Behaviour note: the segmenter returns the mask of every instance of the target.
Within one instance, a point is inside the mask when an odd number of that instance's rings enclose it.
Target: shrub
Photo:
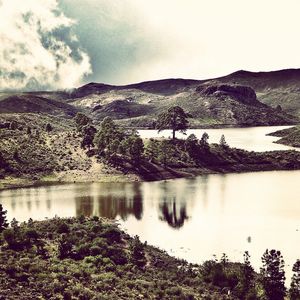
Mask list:
[[[69,233],[70,231],[69,226],[64,222],[62,223],[61,223],[57,229],[57,232],[61,234],[64,233]]]
[[[107,239],[109,243],[112,243],[117,242],[117,243],[121,242],[121,235],[120,231],[116,228],[112,227],[109,227],[109,228],[105,230],[106,231],[102,234],[102,238],[103,237]]]

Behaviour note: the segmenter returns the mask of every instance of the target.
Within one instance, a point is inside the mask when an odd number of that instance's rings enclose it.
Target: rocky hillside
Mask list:
[[[255,91],[260,101],[275,108],[278,104],[287,112],[300,117],[300,69],[288,69],[284,70],[269,72],[257,72],[239,71],[224,77],[217,79],[214,81],[229,84],[238,84],[251,86]]]
[[[111,116],[121,124],[128,126],[147,127],[153,127],[159,113],[173,105],[178,105],[185,109],[190,115],[190,121],[193,127],[209,127],[226,125],[235,126],[278,125],[299,123],[300,111],[299,93],[300,77],[300,70],[281,70],[283,71],[252,73],[254,72],[239,71],[224,77],[214,79],[204,80],[169,79],[145,82],[123,86],[116,86],[99,83],[90,83],[70,92],[37,92],[33,93],[11,94],[0,93],[0,113],[19,112],[39,112],[68,117],[73,115],[78,111],[84,111],[94,118],[97,123],[106,116]]]
[[[41,113],[53,115],[58,116],[62,116],[68,118],[75,116],[78,111],[78,108],[63,101],[60,100],[70,97],[63,93],[30,93],[8,94],[2,93],[0,96],[0,114],[7,113]]]
[[[293,127],[277,131],[269,134],[269,135],[279,137],[281,138],[275,142],[277,143],[287,145],[295,147],[300,147],[300,126],[295,126],[297,127]]]

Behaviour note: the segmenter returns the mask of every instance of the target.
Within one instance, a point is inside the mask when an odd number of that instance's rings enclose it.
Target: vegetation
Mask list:
[[[291,300],[295,300],[300,299],[300,260],[297,260],[293,266],[292,270],[294,273],[292,277],[291,286],[289,293],[290,295]]]
[[[83,127],[91,123],[92,121],[91,119],[84,114],[80,112],[78,112],[74,118],[74,120],[76,124],[77,130],[80,131],[81,131]]]
[[[8,223],[6,217],[7,211],[3,209],[3,207],[1,203],[0,206],[0,233],[6,228],[7,228],[9,224]]]
[[[6,123],[0,120],[0,188],[7,185],[31,184],[37,180],[49,179],[59,181],[91,181],[111,180],[113,173],[118,180],[126,181],[139,180],[157,180],[171,178],[191,176],[206,173],[216,173],[269,170],[287,170],[300,168],[300,153],[293,151],[275,151],[263,153],[248,152],[243,150],[232,148],[228,145],[224,136],[222,136],[219,144],[209,144],[209,135],[204,132],[200,139],[194,135],[188,136],[186,140],[178,139],[156,139],[142,140],[136,130],[127,130],[119,126],[109,117],[104,118],[99,126],[93,125],[91,119],[82,113],[78,113],[73,120],[62,124],[59,118],[42,116],[38,118],[32,114],[26,114],[21,118],[17,115],[9,115],[5,116]],[[176,131],[184,131],[188,123],[186,118],[188,114],[178,107],[171,107],[157,123],[161,125],[160,129],[169,127],[173,128],[174,137]]]
[[[286,292],[284,285],[283,259],[279,251],[273,250],[265,252],[262,258],[263,266],[260,273],[256,273],[251,266],[249,253],[245,251],[243,263],[231,263],[225,253],[221,258],[207,261],[201,265],[189,263],[172,257],[160,250],[141,242],[137,236],[132,237],[120,230],[116,224],[106,219],[96,217],[86,218],[82,216],[77,218],[56,218],[44,221],[30,221],[20,224],[14,219],[11,223],[0,235],[2,242],[0,260],[0,289],[7,299],[146,299],[254,299],[269,300],[284,299]],[[290,299],[299,299],[299,260],[293,267],[294,274],[289,292]]]
[[[270,250],[267,249],[262,258],[263,266],[261,270],[263,277],[263,285],[268,299],[277,300],[283,300],[286,294],[286,290],[284,285],[285,281],[284,262],[283,258],[280,251]]]
[[[188,120],[188,116],[184,110],[179,106],[174,106],[169,108],[166,112],[161,113],[158,117],[157,123],[156,126],[159,132],[165,129],[171,129],[172,131],[172,136],[174,140],[176,131],[181,131],[179,132],[185,133],[187,129],[189,124]]]
[[[300,126],[296,126],[294,127],[293,127],[277,131],[269,134],[269,135],[279,137],[281,138],[275,142],[277,143],[295,147],[300,147]]]

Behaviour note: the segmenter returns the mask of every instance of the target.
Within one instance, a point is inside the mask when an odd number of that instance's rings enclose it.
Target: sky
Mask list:
[[[226,75],[238,70],[267,71],[300,67],[300,0],[135,0],[0,0],[0,90],[70,89],[89,82],[100,82],[112,84],[124,84],[166,78],[181,78],[204,79]]]

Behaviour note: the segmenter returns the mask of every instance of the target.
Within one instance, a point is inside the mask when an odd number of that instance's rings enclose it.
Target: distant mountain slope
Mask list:
[[[2,99],[0,101],[0,113],[46,113],[52,115],[59,115],[63,116],[70,117],[74,116],[79,110],[79,109],[70,104],[54,99],[57,98],[57,93],[51,93],[46,96],[50,98],[47,98],[36,95],[36,93],[26,93],[22,94],[16,94],[10,95],[6,97],[2,95]]]
[[[100,120],[107,116],[120,120],[120,123],[128,126],[147,127],[152,127],[159,113],[166,109],[172,105],[179,105],[185,109],[191,116],[191,123],[193,127],[206,126],[231,125],[238,126],[275,125],[292,124],[298,122],[298,119],[280,110],[269,107],[258,100],[255,92],[251,87],[235,84],[224,84],[217,80],[197,81],[193,80],[173,79],[169,79],[124,86],[111,86],[100,84],[95,84],[85,85],[72,93],[73,99],[69,99],[68,102],[81,109],[88,109],[90,113],[96,120]]]
[[[99,122],[106,116],[110,116],[125,126],[153,127],[159,113],[173,105],[181,105],[191,116],[191,123],[193,127],[230,125],[235,126],[280,125],[299,123],[300,113],[300,69],[292,69],[270,72],[257,72],[239,71],[223,77],[204,80],[178,79],[168,79],[144,82],[121,86],[110,85],[101,83],[90,83],[69,92],[39,92],[16,94],[10,94],[0,93],[0,112],[41,112],[55,115],[70,116],[81,110],[85,112]]]
[[[226,76],[212,80],[219,83],[235,84],[248,85],[254,89],[260,101],[273,107],[280,106],[289,113],[300,117],[300,69],[289,69],[270,72],[257,72],[239,71]]]

